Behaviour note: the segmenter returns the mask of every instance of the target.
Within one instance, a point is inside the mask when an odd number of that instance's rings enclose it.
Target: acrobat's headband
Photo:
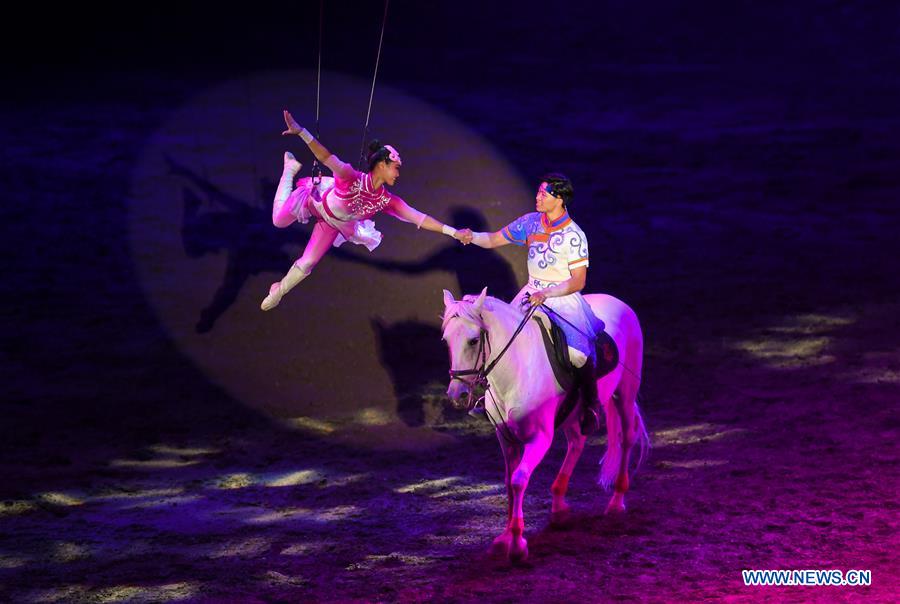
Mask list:
[[[390,145],[385,145],[384,147],[389,153],[389,160],[398,164],[401,165],[402,163],[401,157],[396,149]]]

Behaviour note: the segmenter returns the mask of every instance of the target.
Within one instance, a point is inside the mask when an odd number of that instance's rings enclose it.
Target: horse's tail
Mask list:
[[[651,441],[642,415],[639,406],[639,396],[635,401],[635,416],[637,424],[636,429],[636,437],[639,448],[639,453],[637,461],[635,465],[635,474],[642,465],[651,447]]]
[[[606,452],[600,461],[601,468],[598,482],[603,488],[608,490],[615,482],[620,468],[624,451],[623,424],[617,406],[611,398],[605,405],[608,444]],[[635,396],[634,404],[634,433],[636,442],[639,446],[639,455],[635,467],[635,472],[640,467],[651,445],[649,436]]]

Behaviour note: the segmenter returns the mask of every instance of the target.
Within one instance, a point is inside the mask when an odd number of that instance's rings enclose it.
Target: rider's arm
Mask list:
[[[527,238],[529,225],[534,218],[534,214],[527,214],[518,218],[502,229],[493,233],[483,232],[472,233],[472,243],[480,247],[489,249],[510,244],[521,246],[527,245]]]
[[[529,303],[536,306],[544,303],[547,298],[565,296],[576,292],[580,292],[585,286],[587,270],[586,264],[575,268],[570,268],[571,277],[567,280],[542,290],[530,294],[528,299]]]
[[[472,243],[480,247],[489,249],[507,245],[514,242],[505,237],[502,231],[492,232],[494,233],[480,232],[472,232]]]
[[[541,290],[547,297],[559,297],[582,291],[586,284],[587,266],[570,269],[571,277],[567,280],[545,289]]]

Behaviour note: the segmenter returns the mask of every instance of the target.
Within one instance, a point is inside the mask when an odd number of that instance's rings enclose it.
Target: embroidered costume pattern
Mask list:
[[[521,246],[528,246],[528,264],[529,280],[512,302],[516,307],[520,306],[526,295],[550,287],[571,278],[571,269],[589,266],[588,240],[581,228],[565,213],[559,218],[551,222],[541,212],[533,212],[520,217],[502,229],[501,233],[511,243]],[[576,292],[568,295],[548,298],[544,304],[572,323],[577,329],[561,321],[560,326],[566,334],[568,345],[590,358],[596,357],[593,342],[602,327],[581,294]]]

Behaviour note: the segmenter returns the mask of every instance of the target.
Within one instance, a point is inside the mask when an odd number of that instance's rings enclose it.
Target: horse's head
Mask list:
[[[487,288],[484,288],[478,297],[473,298],[468,296],[456,301],[448,290],[444,290],[444,300],[445,308],[442,325],[443,339],[447,344],[450,354],[451,363],[450,372],[451,378],[447,393],[454,405],[460,406],[463,400],[469,398],[474,389],[477,378],[477,370],[482,369],[484,360],[481,356],[485,342],[483,336],[484,324],[481,313],[485,301]]]

